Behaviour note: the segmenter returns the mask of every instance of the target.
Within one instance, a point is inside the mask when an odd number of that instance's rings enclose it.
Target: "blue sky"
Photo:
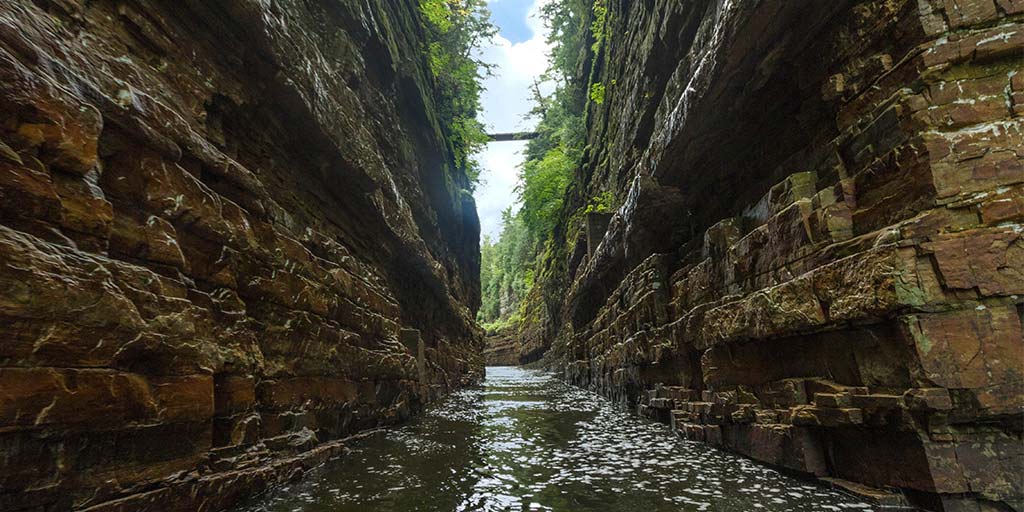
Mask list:
[[[501,36],[514,44],[524,42],[532,38],[533,32],[527,24],[527,14],[533,2],[532,0],[490,0],[488,5],[492,15],[492,20],[499,28]]]
[[[529,130],[536,126],[536,121],[522,118],[532,109],[530,86],[546,70],[548,47],[545,42],[546,36],[542,21],[534,15],[545,0],[489,0],[488,5],[492,12],[492,20],[499,28],[499,34],[479,52],[482,59],[495,65],[494,76],[487,79],[481,101],[483,109],[480,118],[491,132],[503,132]],[[525,142],[502,142],[490,144],[477,158],[482,165],[481,182],[474,193],[481,222],[482,234],[497,239],[501,228],[501,211],[515,203],[516,195],[514,191]]]

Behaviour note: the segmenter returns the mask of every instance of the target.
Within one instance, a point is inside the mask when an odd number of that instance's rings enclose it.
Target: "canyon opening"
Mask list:
[[[536,511],[579,512],[914,510],[941,512],[1024,511],[1024,0],[1,0],[0,19],[0,512]]]

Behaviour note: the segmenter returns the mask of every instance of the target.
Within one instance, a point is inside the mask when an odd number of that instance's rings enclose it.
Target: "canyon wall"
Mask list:
[[[513,328],[501,331],[487,334],[484,339],[483,357],[487,366],[515,366],[519,364],[519,349],[516,334]]]
[[[0,511],[214,510],[345,450],[342,437],[405,418],[439,395],[483,376],[482,333],[473,320],[479,301],[479,225],[465,174],[456,167],[436,114],[417,2],[396,0],[289,2],[180,0],[6,0],[0,3],[0,380]]]
[[[603,102],[592,94],[587,109],[588,145],[584,163],[572,183],[554,246],[567,248],[544,261],[541,282],[530,297],[516,356],[522,363],[542,358],[569,381],[638,407],[642,413],[671,423],[679,435],[850,487],[899,490],[903,500],[937,511],[1023,510],[1024,346],[1024,2],[1017,0],[710,1],[648,0],[609,3],[604,38],[580,64],[580,75],[605,88]],[[597,244],[586,242],[595,220],[569,225],[589,199],[611,190],[620,205]]]

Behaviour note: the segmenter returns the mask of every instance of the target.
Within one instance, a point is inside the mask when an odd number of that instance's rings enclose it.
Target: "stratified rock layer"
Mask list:
[[[639,406],[642,412],[672,422],[679,434],[809,474],[902,491],[909,501],[937,510],[1001,510],[1023,508],[1024,287],[1024,2],[1016,0],[738,1],[731,2],[656,0],[609,4],[607,38],[584,68],[607,88],[604,103],[588,105],[589,154],[572,187],[566,217],[604,190],[616,191],[621,205],[598,246],[584,252],[586,229],[570,226],[576,251],[563,260],[548,262],[545,293],[532,295],[518,359],[544,358],[563,369],[567,380]]]
[[[416,2],[380,0],[365,2],[139,1],[13,0],[0,3],[0,399],[0,510],[213,510],[344,450],[341,437],[404,418],[438,395],[482,376],[481,333],[472,320],[479,298],[476,212],[463,173],[455,168],[434,112]]]
[[[514,366],[519,364],[519,356],[517,339],[514,330],[508,329],[494,333],[489,333],[485,336],[483,353],[485,362],[487,366]]]

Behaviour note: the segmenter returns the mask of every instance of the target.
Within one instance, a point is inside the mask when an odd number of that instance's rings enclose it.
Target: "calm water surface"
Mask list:
[[[596,395],[563,384],[547,373],[508,367],[490,367],[483,388],[462,391],[433,408],[417,421],[352,444],[352,453],[307,475],[301,482],[273,491],[239,510],[249,512],[487,511],[644,512],[679,511],[845,511],[871,510],[870,506],[846,495],[781,474],[739,457],[675,438],[665,426],[636,417]]]

